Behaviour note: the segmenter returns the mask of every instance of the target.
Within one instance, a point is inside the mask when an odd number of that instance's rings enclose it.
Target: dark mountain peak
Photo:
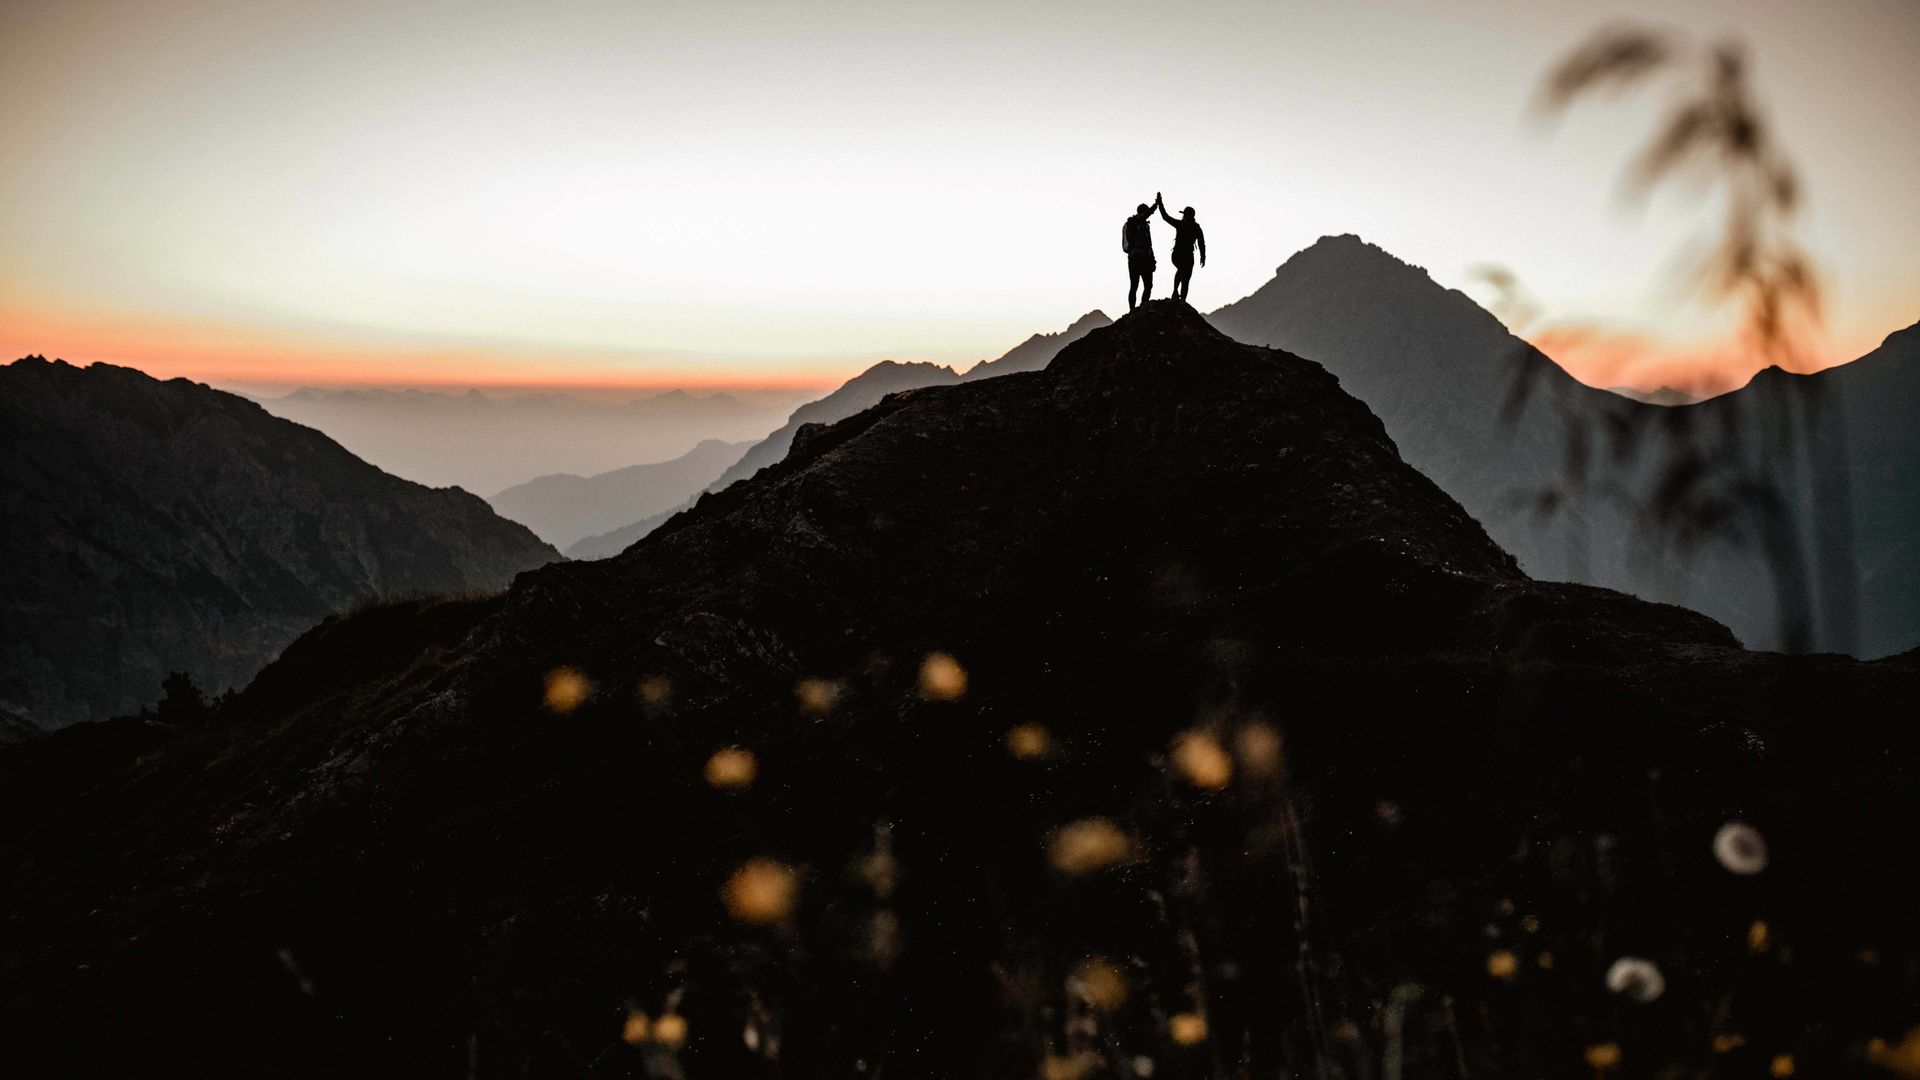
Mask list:
[[[1880,346],[1860,359],[1831,370],[1841,370],[1857,367],[1882,367],[1903,369],[1901,376],[1908,379],[1920,378],[1920,321],[1905,328],[1896,330],[1887,335]]]
[[[1745,390],[1762,390],[1787,386],[1798,380],[1807,377],[1803,373],[1793,372],[1777,364],[1770,364],[1754,372],[1744,383],[1736,387],[1731,388],[1725,393],[1733,393]]]
[[[1284,281],[1319,278],[1341,281],[1353,279],[1374,280],[1401,279],[1408,286],[1420,285],[1443,291],[1425,268],[1405,261],[1381,247],[1353,234],[1340,234],[1323,237],[1292,255],[1275,270],[1275,281]]]
[[[951,367],[927,361],[899,361],[891,359],[884,359],[873,364],[850,382],[869,377],[886,377],[897,373],[909,371],[953,372]]]
[[[171,431],[213,417],[243,418],[240,423],[277,422],[256,401],[182,377],[160,379],[134,368],[99,361],[80,366],[57,360],[50,363],[23,365],[17,363],[0,369],[0,385],[22,402],[38,400],[54,411],[48,419],[55,423],[92,416],[101,409],[116,414],[120,421],[142,425],[148,431]]]
[[[431,489],[384,473],[313,429],[273,416],[256,402],[185,379],[158,380],[132,368],[97,365],[11,365],[0,372],[0,423],[14,451],[0,458],[0,483],[11,499],[0,561],[0,704],[47,728],[120,713],[152,700],[167,671],[188,670],[209,692],[239,685],[305,628],[334,610],[380,595],[501,588],[517,572],[559,557],[523,527],[495,516],[482,500],[460,489]]]
[[[1622,395],[1585,386],[1460,291],[1443,288],[1423,270],[1351,235],[1327,237],[1291,258],[1257,292],[1210,315],[1212,323],[1238,341],[1276,346],[1323,363],[1383,421],[1405,458],[1453,495],[1535,576],[1586,581],[1699,607],[1759,647],[1789,644],[1776,596],[1777,570],[1756,548],[1730,541],[1744,528],[1732,525],[1687,556],[1677,558],[1631,505],[1656,496],[1649,481],[1669,452],[1646,438],[1637,451],[1590,457],[1580,444],[1598,431],[1647,431],[1671,421],[1709,444],[1780,421],[1765,399],[1793,390],[1821,390],[1842,403],[1822,424],[1845,415],[1846,439],[1821,437],[1822,453],[1848,458],[1856,508],[1856,565],[1880,567],[1860,594],[1858,639],[1849,632],[1852,585],[1837,579],[1824,584],[1819,647],[1876,656],[1912,645],[1920,575],[1911,571],[1916,505],[1904,463],[1914,459],[1913,402],[1920,402],[1920,327],[1898,332],[1872,354],[1807,378],[1776,370],[1759,373],[1741,389],[1698,402],[1688,394]],[[1611,476],[1588,487],[1628,493],[1619,503],[1538,514],[1517,510],[1526,498],[1556,498],[1576,454]],[[1659,416],[1650,409],[1701,410]],[[1785,491],[1803,490],[1799,479],[1784,483]]]
[[[1099,309],[1094,309],[1076,319],[1062,331],[1034,333],[1012,352],[1017,352],[1030,347],[1036,343],[1058,340],[1073,341],[1093,330],[1111,325],[1114,321]],[[976,367],[987,367],[999,361],[984,361]]]
[[[77,365],[58,358],[49,361],[46,357],[35,354],[20,359],[2,369],[18,376],[30,375],[64,379],[103,379],[134,378],[159,383],[187,380],[164,380],[156,379],[136,369],[100,361]]]
[[[1324,237],[1295,254],[1275,270],[1275,277],[1246,299],[1220,310],[1224,314],[1243,304],[1256,307],[1273,293],[1303,290],[1349,290],[1353,295],[1350,304],[1415,303],[1425,306],[1417,315],[1472,321],[1506,334],[1506,326],[1463,292],[1439,284],[1424,267],[1403,260],[1384,249],[1353,234]]]
[[[889,393],[905,387],[958,380],[960,374],[951,367],[927,361],[901,361],[886,359],[873,364],[821,399],[801,406],[792,414],[792,418],[801,418],[803,422],[818,419],[818,413],[830,402],[845,400],[861,400],[862,404],[845,411],[856,411],[871,402],[864,399],[865,395]]]
[[[1163,299],[1148,302],[1117,320],[1090,329],[1082,340],[1064,347],[1049,366],[1050,373],[1064,375],[1088,364],[1120,364],[1159,365],[1179,363],[1182,357],[1217,356],[1221,348],[1245,348],[1212,326],[1203,315],[1183,301]],[[1196,379],[1206,377],[1204,372],[1192,371]]]
[[[1300,250],[1288,259],[1288,263],[1314,264],[1333,260],[1382,263],[1425,272],[1420,268],[1409,264],[1388,252],[1383,248],[1351,233],[1334,235],[1324,235],[1312,244]],[[1284,270],[1285,264],[1275,272]]]
[[[1114,321],[1100,309],[1094,309],[1070,324],[1065,333],[1069,335],[1080,336],[1091,330],[1110,325]]]
[[[1550,381],[1573,381],[1556,364],[1511,334],[1499,320],[1464,293],[1438,284],[1424,268],[1408,263],[1353,234],[1325,237],[1289,258],[1258,291],[1211,314],[1213,323],[1237,340],[1290,348],[1312,358],[1362,337],[1408,341],[1417,336],[1427,336],[1437,348],[1450,354],[1450,366],[1465,363],[1478,369],[1477,380],[1506,381],[1516,360],[1541,366]],[[1420,348],[1369,358],[1379,368],[1402,367]],[[1404,389],[1379,398],[1370,384],[1354,391],[1378,409],[1408,392]],[[1396,379],[1429,374],[1400,370]],[[1442,377],[1455,380],[1462,373],[1451,369]]]

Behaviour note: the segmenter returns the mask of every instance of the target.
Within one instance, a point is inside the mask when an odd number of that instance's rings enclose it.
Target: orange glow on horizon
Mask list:
[[[519,343],[471,344],[328,341],[295,332],[275,333],[256,328],[127,315],[29,312],[0,307],[0,364],[35,354],[81,366],[98,362],[133,368],[162,379],[181,377],[204,383],[297,387],[413,387],[444,390],[486,387],[520,390],[661,392],[675,389],[725,391],[827,391],[868,366],[866,361],[754,358],[744,364],[725,357],[661,360],[648,356],[642,370],[633,369],[633,358],[556,346],[551,351]]]
[[[1555,327],[1528,336],[1529,342],[1574,377],[1589,386],[1605,389],[1626,388],[1648,393],[1667,388],[1697,397],[1710,397],[1743,388],[1757,372],[1776,364],[1757,357],[1751,349],[1733,340],[1678,345],[1638,332],[1587,327]],[[1844,346],[1809,346],[1802,349],[1795,363],[1778,365],[1796,373],[1807,374],[1850,362],[1879,347],[1878,339]]]
[[[520,342],[482,343],[423,341],[416,346],[372,336],[330,335],[149,316],[35,312],[0,306],[0,364],[34,353],[80,366],[101,362],[134,368],[160,379],[180,377],[216,385],[260,387],[413,388],[442,391],[487,388],[520,391],[655,393],[670,390],[828,392],[880,358],[683,357],[669,360],[639,351],[629,355],[556,346],[550,350]],[[1703,398],[1738,389],[1765,365],[1736,342],[1676,344],[1639,332],[1575,326],[1549,328],[1528,336],[1530,342],[1584,384],[1605,389],[1626,388],[1651,393],[1665,387]],[[1791,371],[1811,372],[1855,360],[1881,344],[1875,338],[1806,349]]]

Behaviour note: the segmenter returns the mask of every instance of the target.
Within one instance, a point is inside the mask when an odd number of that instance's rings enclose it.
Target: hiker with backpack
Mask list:
[[[1152,207],[1142,202],[1135,213],[1124,221],[1122,231],[1122,251],[1127,254],[1130,278],[1129,291],[1129,311],[1137,308],[1135,292],[1144,282],[1144,290],[1138,303],[1145,303],[1151,300],[1153,274],[1156,267],[1152,246],[1150,223]]]

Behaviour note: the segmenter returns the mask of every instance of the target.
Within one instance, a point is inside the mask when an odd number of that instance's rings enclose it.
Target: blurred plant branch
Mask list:
[[[1637,408],[1555,383],[1550,406],[1558,415],[1563,447],[1559,479],[1519,498],[1542,520],[1571,509],[1569,566],[1576,579],[1588,574],[1588,522],[1595,496],[1632,506],[1632,515],[1658,542],[1685,557],[1714,537],[1757,548],[1773,581],[1781,646],[1793,652],[1812,646],[1816,607],[1831,646],[1845,650],[1857,634],[1857,574],[1853,565],[1844,427],[1816,379],[1755,379],[1739,400],[1675,408]],[[1542,79],[1533,109],[1553,122],[1582,100],[1665,81],[1671,103],[1623,174],[1623,191],[1637,204],[1678,181],[1719,196],[1724,208],[1718,230],[1688,273],[1688,292],[1710,307],[1736,305],[1744,345],[1769,365],[1798,369],[1806,337],[1822,320],[1819,276],[1792,229],[1804,188],[1752,92],[1744,50],[1736,41],[1702,44],[1676,33],[1626,23],[1604,28],[1560,59]],[[1494,312],[1521,331],[1539,317],[1541,305],[1525,297],[1514,274],[1495,266],[1476,272],[1498,294]],[[1501,419],[1516,425],[1540,391],[1542,368],[1533,349],[1515,359]],[[1601,450],[1622,479],[1594,480],[1596,460]],[[1630,466],[1648,444],[1656,447],[1651,466],[1636,478]],[[1812,479],[1807,499],[1793,497],[1803,475]]]

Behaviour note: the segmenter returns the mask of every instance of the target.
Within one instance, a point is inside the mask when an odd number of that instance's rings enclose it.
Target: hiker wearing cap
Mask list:
[[[1172,258],[1176,271],[1172,292],[1174,298],[1186,301],[1194,264],[1194,252],[1197,244],[1200,266],[1206,265],[1206,245],[1203,231],[1195,218],[1195,210],[1190,206],[1184,208],[1182,218],[1177,220],[1168,213],[1161,193],[1156,193],[1155,206],[1164,220],[1176,230]]]

